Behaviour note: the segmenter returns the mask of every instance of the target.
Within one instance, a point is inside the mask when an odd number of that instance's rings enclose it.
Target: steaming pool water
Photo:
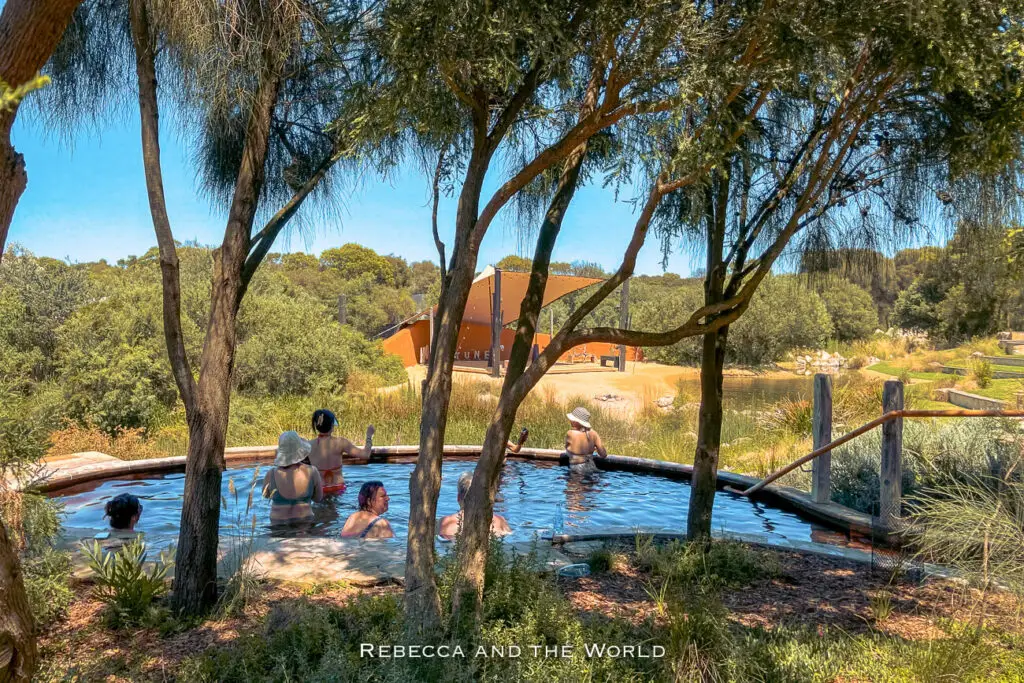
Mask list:
[[[688,482],[655,475],[621,471],[604,471],[583,478],[553,463],[508,460],[503,472],[495,511],[507,518],[513,530],[510,541],[529,541],[552,532],[574,534],[612,530],[685,531],[690,488]],[[395,531],[397,542],[404,543],[408,525],[410,463],[375,463],[345,466],[347,491],[315,506],[316,520],[300,527],[269,526],[269,501],[262,498],[260,488],[268,465],[238,465],[225,470],[222,492],[227,505],[221,511],[221,536],[237,534],[242,526],[247,534],[255,514],[257,535],[338,537],[348,515],[355,510],[358,490],[363,481],[382,480],[391,498],[387,518]],[[141,498],[145,509],[137,528],[155,548],[174,542],[177,534],[184,482],[184,473],[166,473],[92,482],[56,493],[66,512],[65,529],[69,536],[85,539],[110,529],[103,513],[106,501],[125,491]],[[767,543],[783,544],[788,541],[811,541],[812,531],[822,528],[794,514],[727,492],[719,492],[714,503],[714,530],[760,536]],[[446,459],[438,507],[439,517],[457,511],[456,482],[462,472],[473,469],[474,463]],[[252,510],[245,515],[246,499],[257,474]],[[228,491],[232,481],[238,496]]]

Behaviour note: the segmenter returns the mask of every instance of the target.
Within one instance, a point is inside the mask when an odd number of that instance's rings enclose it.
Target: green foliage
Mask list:
[[[640,568],[650,572],[654,577],[663,579],[674,585],[712,590],[724,587],[741,587],[759,579],[772,577],[778,574],[780,568],[771,553],[757,550],[738,542],[730,541],[716,541],[708,545],[673,541],[663,545],[655,544],[650,537],[639,536],[637,540],[637,562]]]
[[[1008,440],[1008,426],[998,420],[978,419],[925,421],[915,420],[904,422],[903,492],[905,503],[910,503],[927,491],[959,486],[966,482],[976,485],[980,482],[991,482],[1002,473],[1009,471],[1020,454],[1012,440]],[[872,514],[878,514],[881,441],[880,430],[874,430],[837,449],[832,461],[832,500],[848,507]]]
[[[91,546],[83,542],[81,548],[95,577],[94,596],[107,606],[108,615],[115,628],[137,624],[153,616],[152,608],[156,599],[167,592],[166,576],[173,563],[173,548],[163,551],[149,569],[145,567],[147,560],[146,544],[137,537],[114,552],[105,551],[96,540]]]
[[[977,383],[978,387],[984,389],[991,385],[993,377],[993,366],[989,361],[982,359],[975,359],[970,364],[970,377]]]
[[[352,279],[367,276],[376,284],[395,285],[395,274],[393,265],[387,258],[379,255],[371,249],[354,243],[348,243],[339,248],[326,249],[321,253],[320,262],[323,267],[336,270],[345,278]]]
[[[984,227],[965,222],[960,225],[953,237],[945,247],[931,250],[922,258],[915,278],[895,303],[893,322],[900,327],[924,330],[952,344],[975,336],[990,335],[1001,329],[1014,329],[1024,324],[1024,296],[1021,285],[1022,265],[1013,258],[1015,246],[1012,229]]]
[[[38,626],[45,628],[54,623],[65,614],[74,596],[69,584],[72,566],[70,553],[48,547],[38,552],[28,554],[22,558],[22,569],[26,592],[32,614]]]
[[[371,342],[350,328],[339,325],[331,308],[302,291],[290,291],[281,277],[268,277],[254,283],[241,309],[238,327],[239,346],[235,371],[235,384],[240,392],[264,396],[311,393],[316,390],[337,392],[343,389],[352,370],[358,368],[364,372],[377,375],[391,382],[399,382],[404,375],[399,358],[383,354],[378,343]]]
[[[845,342],[865,338],[871,335],[878,325],[878,316],[870,293],[861,287],[843,278],[831,277],[816,287],[819,296],[824,304],[832,323],[835,339]]]

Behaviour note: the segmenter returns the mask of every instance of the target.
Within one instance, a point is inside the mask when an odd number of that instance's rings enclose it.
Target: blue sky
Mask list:
[[[13,133],[15,147],[25,155],[29,184],[17,208],[8,241],[18,243],[38,255],[83,262],[106,258],[110,263],[129,255],[140,255],[155,244],[143,177],[137,115],[133,112],[97,131],[81,132],[70,146],[47,134],[31,118],[34,109],[25,106],[20,114]],[[344,208],[339,217],[314,220],[312,235],[292,231],[278,240],[274,250],[315,252],[355,241],[383,253],[395,253],[411,261],[437,258],[431,234],[428,182],[412,163],[388,181],[366,176],[355,191],[344,198]],[[580,190],[566,217],[554,258],[560,261],[586,260],[599,262],[608,270],[616,267],[633,228],[633,206],[625,201],[616,202],[611,189],[589,186]],[[163,170],[168,208],[176,240],[218,245],[223,235],[224,213],[199,192],[190,151],[171,124],[162,133]],[[530,256],[530,246],[524,254],[508,212],[494,223],[483,243],[478,269],[512,252]],[[659,242],[651,236],[640,255],[637,272],[647,274],[662,273]],[[439,218],[443,239],[450,245],[456,199],[443,197]],[[691,257],[677,252],[669,261],[669,271],[688,274]],[[501,180],[501,170],[496,163],[485,189],[485,202]]]

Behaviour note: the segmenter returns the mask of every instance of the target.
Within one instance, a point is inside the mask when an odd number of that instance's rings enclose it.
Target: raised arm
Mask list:
[[[528,437],[528,430],[524,428],[521,432],[517,442],[508,441],[506,445],[507,450],[512,453],[515,454],[519,453],[522,447],[525,443]]]
[[[373,425],[369,425],[367,428],[364,446],[360,448],[350,443],[350,447],[348,450],[348,454],[354,457],[360,457],[369,458],[372,451],[372,440],[375,433],[375,429]]]

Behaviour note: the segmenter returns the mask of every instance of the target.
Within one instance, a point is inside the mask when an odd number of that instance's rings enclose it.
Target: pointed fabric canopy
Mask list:
[[[489,265],[472,283],[463,321],[469,323],[489,324],[491,319],[491,310],[494,287],[495,269]],[[527,291],[530,273],[503,271],[501,273],[501,297],[502,327],[518,319],[521,305]],[[543,305],[547,305],[556,300],[574,291],[602,282],[602,279],[561,275],[549,275],[543,297]]]

